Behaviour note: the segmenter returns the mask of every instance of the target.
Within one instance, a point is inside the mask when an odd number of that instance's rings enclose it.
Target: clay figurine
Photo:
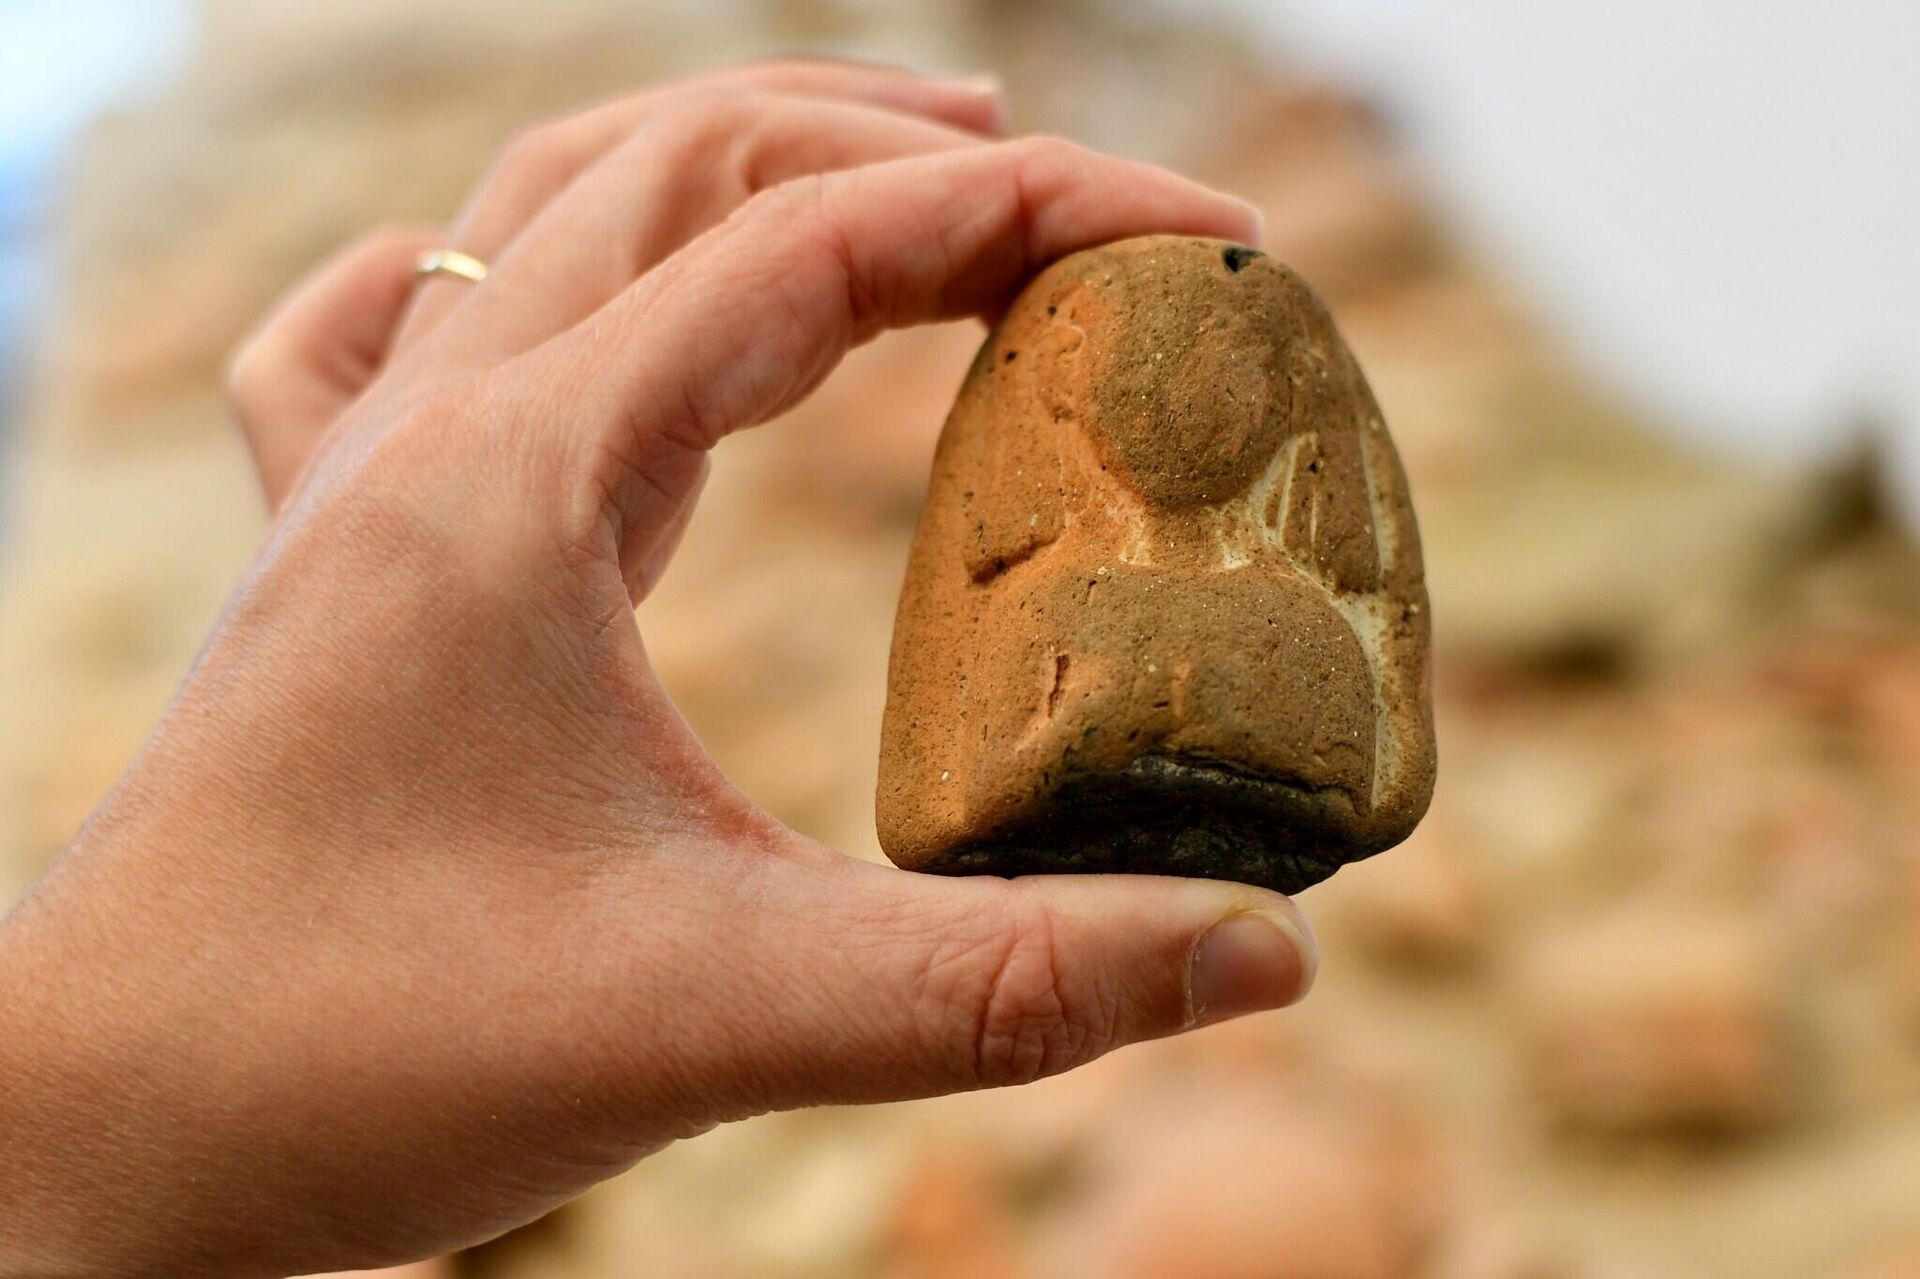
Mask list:
[[[1145,237],[1078,253],[1047,268],[1021,294],[980,349],[943,431],[896,618],[880,762],[878,825],[882,846],[899,866],[938,873],[1136,872],[1234,879],[1292,893],[1405,838],[1425,812],[1436,772],[1428,674],[1430,622],[1418,536],[1402,469],[1372,394],[1321,303],[1292,271],[1249,247],[1185,237]]]

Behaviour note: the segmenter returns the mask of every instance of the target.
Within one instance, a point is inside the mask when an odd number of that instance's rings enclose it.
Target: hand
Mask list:
[[[1165,172],[1044,139],[994,141],[1001,103],[983,86],[825,62],[756,67],[614,102],[529,132],[509,147],[452,229],[386,231],[349,250],[296,293],[237,358],[233,393],[276,515],[263,547],[156,734],[56,867],[0,930],[0,1272],[269,1274],[394,1263],[480,1240],[539,1214],[677,1137],[772,1108],[903,1098],[1034,1080],[1121,1045],[1294,1000],[1312,978],[1304,925],[1284,898],[1236,885],[1129,877],[938,880],[852,860],[779,826],[722,778],[653,679],[633,613],[683,527],[713,444],[796,403],[854,346],[887,327],[993,312],[1047,260],[1085,245],[1154,230],[1253,239],[1247,208]],[[411,277],[414,252],[442,241],[492,263],[484,283]]]

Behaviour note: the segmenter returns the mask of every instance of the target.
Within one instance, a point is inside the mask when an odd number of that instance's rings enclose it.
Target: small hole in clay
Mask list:
[[[1232,245],[1222,251],[1222,259],[1229,272],[1238,273],[1249,261],[1265,255],[1258,250],[1246,246]]]

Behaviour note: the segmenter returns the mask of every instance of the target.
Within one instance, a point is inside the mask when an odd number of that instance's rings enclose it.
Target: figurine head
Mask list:
[[[951,872],[1086,869],[1216,875],[1294,889],[1404,837],[1424,811],[1433,780],[1427,609],[1418,542],[1401,469],[1370,391],[1322,306],[1293,273],[1253,249],[1207,240],[1151,236],[1072,255],[1035,278],[984,344],[944,430],[896,624],[878,799],[882,844],[900,864]]]

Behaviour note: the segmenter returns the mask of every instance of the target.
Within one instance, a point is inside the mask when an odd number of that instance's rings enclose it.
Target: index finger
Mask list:
[[[803,397],[852,348],[885,328],[997,311],[1040,266],[1077,249],[1139,234],[1168,231],[1252,242],[1259,234],[1259,215],[1245,203],[1157,167],[1094,153],[1063,141],[1041,138],[912,158],[798,180],[759,194],[725,223],[697,239],[579,325],[528,356],[547,365],[538,382],[573,386],[579,411],[552,426],[577,438],[584,423],[589,457],[616,459],[622,474],[600,475],[629,533],[646,535],[666,488],[691,471],[686,454],[703,452],[731,431],[765,421]]]
[[[487,259],[496,253],[564,186],[615,147],[656,110],[680,94],[747,91],[851,101],[939,121],[985,136],[1002,132],[1006,106],[996,82],[987,77],[940,77],[888,65],[827,58],[789,58],[738,66],[676,80],[602,101],[568,116],[527,129],[504,150],[500,167],[515,169],[525,176],[494,175],[480,185],[470,206],[454,221],[455,246]]]
[[[550,201],[657,112],[678,99],[725,92],[758,92],[852,102],[939,122],[987,137],[1004,132],[1007,106],[997,81],[988,76],[936,76],[883,64],[822,57],[788,57],[697,74],[610,98],[571,114],[524,129],[511,140],[452,223],[447,245],[489,262],[505,251]],[[425,281],[398,335],[397,347],[409,348],[465,294],[457,281]]]

